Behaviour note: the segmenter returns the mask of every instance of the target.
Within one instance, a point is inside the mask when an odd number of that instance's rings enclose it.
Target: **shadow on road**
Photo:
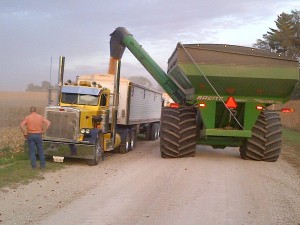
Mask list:
[[[235,158],[241,160],[239,150],[238,148],[228,147],[224,149],[215,149],[209,146],[202,145],[198,145],[196,149],[196,153],[195,157],[201,157],[210,158],[214,160],[218,158],[224,160],[222,159]]]

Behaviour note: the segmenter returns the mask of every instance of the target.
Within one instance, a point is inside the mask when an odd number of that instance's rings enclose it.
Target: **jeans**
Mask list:
[[[42,138],[41,134],[31,134],[29,135],[28,136],[28,140],[29,154],[32,168],[36,168],[36,150],[37,150],[40,160],[40,162],[41,168],[45,168],[45,158],[43,149],[43,145]]]
[[[76,144],[69,144],[70,150],[71,151],[71,155],[76,155],[77,153],[77,149],[75,145]]]

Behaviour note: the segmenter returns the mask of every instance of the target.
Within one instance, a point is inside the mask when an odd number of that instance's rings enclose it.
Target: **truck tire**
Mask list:
[[[150,140],[157,140],[159,137],[160,128],[159,123],[152,123],[151,127]]]
[[[131,134],[130,137],[130,143],[129,150],[131,151],[135,148],[137,139],[137,132],[135,128],[131,128],[130,133]]]
[[[160,137],[160,132],[161,126],[159,122],[158,124],[158,132],[157,133],[159,139]]]
[[[145,127],[145,140],[147,141],[151,140],[151,128],[150,124],[146,124]]]
[[[88,165],[93,166],[98,165],[100,157],[103,161],[104,160],[104,156],[103,139],[103,134],[101,133],[100,132],[97,136],[94,147],[93,155],[93,159],[92,159],[88,161]]]
[[[282,135],[281,122],[279,114],[275,112],[266,110],[261,112],[252,130],[252,137],[247,139],[244,144],[240,148],[240,155],[242,159],[247,159],[261,161],[274,162],[278,159],[281,152]]]
[[[163,108],[161,116],[161,136],[160,145],[161,157],[166,158],[193,157],[195,155],[196,145],[196,115],[194,107],[182,107],[180,108]]]
[[[130,149],[131,137],[130,133],[128,129],[124,129],[122,133],[121,134],[121,144],[119,149],[119,153],[123,154],[128,153]]]

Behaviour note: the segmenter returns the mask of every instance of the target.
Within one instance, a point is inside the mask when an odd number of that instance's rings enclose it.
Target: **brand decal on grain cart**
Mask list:
[[[199,96],[198,95],[197,100],[201,100],[214,101],[219,101],[223,100],[223,97],[213,96]]]

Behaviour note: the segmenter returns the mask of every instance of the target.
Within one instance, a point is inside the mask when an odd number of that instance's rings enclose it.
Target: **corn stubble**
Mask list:
[[[29,114],[29,108],[33,105],[37,107],[37,112],[43,115],[44,111],[44,107],[47,106],[47,92],[0,92],[0,149],[8,148],[13,152],[19,152],[23,151],[24,147],[24,139],[21,131],[19,125],[23,118]]]

